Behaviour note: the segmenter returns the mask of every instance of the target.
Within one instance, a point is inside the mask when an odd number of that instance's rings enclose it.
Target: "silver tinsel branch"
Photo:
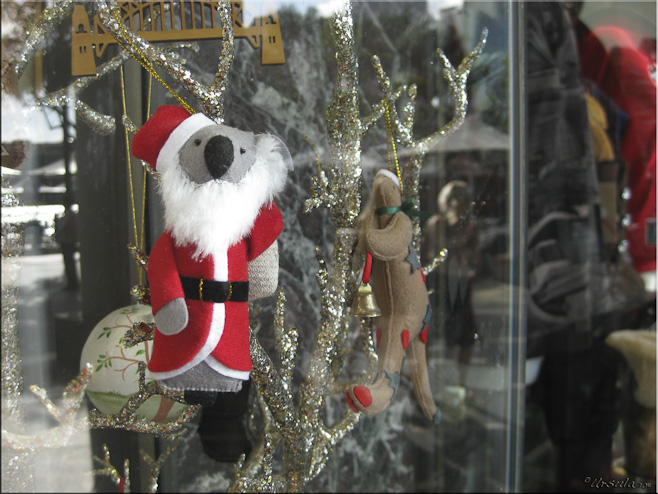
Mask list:
[[[463,124],[467,112],[468,102],[466,90],[467,80],[473,65],[483,51],[489,31],[484,27],[477,45],[464,59],[456,69],[452,65],[442,50],[438,47],[437,52],[444,65],[443,74],[456,106],[453,117],[449,122],[432,134],[417,140],[413,138],[416,89],[415,85],[401,87],[392,92],[390,81],[384,70],[378,57],[373,55],[373,64],[377,72],[380,88],[385,98],[376,106],[370,121],[375,117],[381,117],[387,107],[389,111],[393,137],[398,142],[411,150],[409,160],[403,165],[402,180],[404,198],[413,198],[417,206],[419,201],[418,197],[420,173],[425,156],[429,151],[454,132]],[[415,249],[419,250],[421,233],[419,219],[414,217],[414,237],[412,243]],[[408,92],[409,102],[403,107],[400,116],[396,108],[396,101],[404,92]],[[447,252],[442,250],[429,265],[435,267],[446,258]],[[424,266],[423,270],[427,275],[432,269]]]
[[[176,438],[185,432],[183,426],[193,418],[199,407],[196,405],[188,407],[178,418],[171,422],[159,423],[140,418],[135,413],[151,396],[160,395],[171,400],[183,403],[182,397],[163,389],[154,382],[145,383],[145,363],[140,363],[139,391],[130,398],[117,414],[103,414],[94,409],[87,416],[79,417],[78,413],[83,403],[86,389],[93,372],[92,364],[87,364],[78,377],[70,382],[64,390],[60,406],[56,405],[48,396],[47,391],[33,384],[29,389],[35,395],[40,403],[58,423],[56,427],[43,433],[32,435],[17,433],[2,427],[2,447],[21,452],[29,452],[34,455],[46,450],[65,447],[74,433],[88,429],[113,428],[154,434],[167,438]]]
[[[330,164],[326,173],[320,168],[320,175],[314,179],[314,194],[306,209],[322,206],[328,207],[337,228],[330,270],[316,249],[320,268],[317,276],[321,293],[321,322],[304,381],[300,385],[298,405],[295,407],[291,390],[281,375],[289,375],[289,370],[285,369],[279,373],[256,339],[252,338],[253,379],[271,414],[277,431],[267,432],[266,443],[252,453],[248,462],[236,471],[237,478],[232,490],[250,490],[299,491],[322,471],[332,450],[357,423],[359,416],[348,409],[340,420],[332,425],[324,424],[322,413],[341,368],[350,321],[345,300],[350,289],[351,257],[357,238],[355,222],[360,210],[361,182],[360,124],[357,93],[358,84],[351,9],[349,2],[343,10],[333,16],[333,32],[337,47],[336,58],[340,68],[333,98],[327,112],[327,118],[330,146]],[[272,473],[272,451],[276,446],[278,436],[283,440],[282,472],[276,474]],[[290,346],[282,342],[277,347],[284,362],[291,360],[290,355],[280,351]],[[284,298],[280,295],[278,307],[282,310]],[[286,333],[279,327],[274,333],[279,336]]]
[[[148,42],[128,28],[120,19],[119,7],[114,3],[98,0],[99,19],[112,35],[129,54],[138,61],[158,66],[166,71],[170,77],[182,85],[184,90],[191,94],[206,115],[219,123],[223,123],[223,99],[228,81],[228,75],[232,63],[234,40],[230,0],[221,0],[218,4],[218,9],[224,32],[216,76],[212,84],[207,85],[198,81],[184,64],[170,57],[166,51]]]
[[[123,474],[122,476],[117,469],[111,464],[110,452],[106,444],[103,445],[104,456],[102,459],[94,455],[93,460],[100,464],[103,468],[95,469],[92,473],[95,475],[102,475],[109,476],[112,481],[120,488],[119,491],[125,493],[130,493],[129,459],[124,459]],[[149,492],[157,492],[153,490]]]
[[[119,55],[98,67],[96,76],[79,77],[70,86],[50,93],[42,97],[37,98],[34,105],[55,108],[61,108],[70,103],[75,104],[76,117],[90,126],[99,135],[109,135],[114,132],[116,125],[114,117],[97,112],[79,98],[79,94],[93,83],[123,66],[131,57],[128,52],[122,51]],[[198,52],[199,48],[197,43],[179,43],[161,48],[171,60],[185,62],[176,51],[185,48]]]
[[[14,73],[16,79],[20,79],[27,65],[41,46],[47,34],[53,31],[59,24],[63,20],[69,17],[73,9],[73,0],[61,0],[52,6],[47,8],[39,15],[35,15],[30,19],[25,27],[25,36],[22,40],[21,46],[12,53],[6,59],[3,52],[2,79],[2,89],[6,91],[6,85],[8,81],[8,76],[10,71]]]
[[[161,387],[154,381],[146,383],[145,376],[146,366],[145,362],[139,362],[139,389],[137,393],[132,395],[120,411],[114,414],[102,414],[96,410],[91,410],[86,420],[90,428],[113,428],[145,433],[150,433],[170,439],[178,437],[186,432],[183,425],[189,422],[200,409],[200,405],[193,405],[185,409],[175,421],[160,423],[140,418],[135,413],[150,397],[158,395],[173,401],[185,404],[180,394],[176,394]]]
[[[104,443],[103,447],[104,453],[104,457],[100,458],[94,455],[92,459],[102,466],[102,468],[96,469],[92,472],[95,475],[104,475],[109,477],[119,488],[119,492],[126,493],[131,492],[130,487],[130,483],[129,460],[125,458],[123,466],[123,476],[112,464],[109,449]],[[167,445],[165,452],[160,455],[157,459],[154,459],[144,451],[140,449],[140,456],[149,469],[148,473],[142,470],[142,475],[147,474],[148,483],[147,492],[154,493],[158,491],[158,478],[163,465],[166,461],[177,448],[180,441],[176,441],[173,445]]]
[[[8,223],[2,222],[2,268],[3,272],[2,295],[2,350],[1,354],[2,370],[2,410],[3,426],[17,434],[25,434],[26,430],[24,406],[21,397],[23,390],[22,368],[17,326],[18,322],[18,279],[24,251],[24,223]],[[2,490],[16,492],[21,491],[34,490],[33,465],[33,456],[28,453],[7,448],[2,444]],[[19,198],[2,175],[2,207],[3,213],[22,204]]]

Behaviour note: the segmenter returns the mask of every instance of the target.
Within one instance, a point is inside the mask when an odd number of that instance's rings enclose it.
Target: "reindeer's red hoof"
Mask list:
[[[369,389],[365,386],[356,386],[353,391],[354,395],[361,404],[362,405],[367,408],[371,405],[373,401],[371,393]]]
[[[406,350],[408,347],[410,337],[409,332],[406,328],[404,331],[403,329],[401,336],[403,349]]]

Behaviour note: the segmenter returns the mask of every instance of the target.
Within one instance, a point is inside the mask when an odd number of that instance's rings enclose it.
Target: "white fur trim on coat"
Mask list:
[[[225,304],[214,304],[211,326],[206,340],[202,348],[193,358],[190,362],[176,369],[170,371],[156,372],[151,372],[152,379],[161,380],[171,378],[181,374],[186,371],[191,369],[210,356],[210,353],[215,349],[219,342],[223,333],[225,322]]]
[[[250,371],[240,371],[232,369],[222,364],[211,355],[209,355],[205,360],[206,364],[218,373],[231,378],[243,380],[248,380],[250,376]]]

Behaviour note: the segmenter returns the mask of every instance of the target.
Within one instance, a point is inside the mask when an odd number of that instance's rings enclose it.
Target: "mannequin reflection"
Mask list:
[[[459,386],[466,387],[466,372],[477,336],[472,303],[472,281],[476,274],[479,257],[479,246],[477,222],[472,213],[473,201],[468,184],[460,180],[452,180],[443,187],[437,197],[438,213],[429,219],[424,226],[424,238],[421,244],[423,249],[421,255],[424,263],[428,263],[438,252],[441,248],[448,248],[448,257],[439,269],[439,293],[444,297],[445,310],[441,310],[445,318],[442,322],[445,328],[448,349],[456,347],[456,359],[458,364]]]
[[[604,337],[616,328],[635,327],[636,310],[644,303],[641,282],[635,273],[617,276],[618,260],[607,257],[601,225],[601,197],[585,85],[580,68],[577,45],[565,4],[549,2],[531,2],[526,5],[528,156],[528,320],[527,357],[545,356],[537,382],[526,390],[527,404],[537,404],[543,410],[548,434],[557,455],[555,489],[562,492],[588,491],[592,488],[584,482],[586,477],[612,480],[612,437],[619,425],[623,393],[618,386],[619,372],[623,365],[620,355],[604,344]],[[624,288],[617,294],[620,283]]]

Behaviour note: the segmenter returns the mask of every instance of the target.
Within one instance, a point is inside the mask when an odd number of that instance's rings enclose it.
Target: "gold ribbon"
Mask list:
[[[394,136],[392,131],[392,127],[390,119],[390,115],[389,110],[388,103],[386,100],[384,101],[385,111],[387,142],[388,164],[389,171],[392,171],[391,154],[391,148],[392,146],[396,170],[396,173],[399,180],[401,194],[403,191],[403,186],[401,174],[396,148]]]

